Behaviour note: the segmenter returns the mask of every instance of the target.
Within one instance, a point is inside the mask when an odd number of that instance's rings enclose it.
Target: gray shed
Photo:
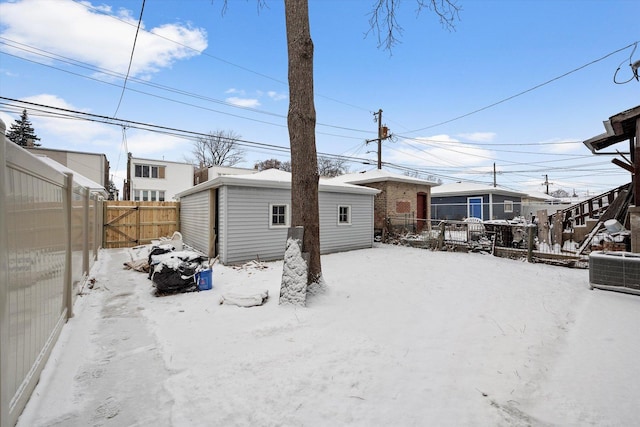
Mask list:
[[[222,175],[179,193],[181,232],[185,243],[211,257],[219,256],[220,262],[224,264],[240,263],[255,259],[274,260],[283,258],[291,214],[291,173],[270,169],[247,175]],[[380,191],[373,189],[354,185],[321,180],[319,184],[320,228],[320,248],[322,254],[373,247],[373,216],[374,196]]]

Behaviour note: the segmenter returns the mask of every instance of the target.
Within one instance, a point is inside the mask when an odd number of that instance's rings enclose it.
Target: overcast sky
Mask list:
[[[596,194],[630,181],[629,174],[610,162],[610,157],[592,155],[581,142],[604,132],[603,119],[640,104],[640,83],[632,78],[630,63],[640,60],[638,21],[640,3],[633,1],[498,1],[458,0],[461,10],[453,30],[445,29],[428,9],[417,14],[414,0],[401,2],[396,19],[403,29],[392,52],[378,47],[378,36],[370,32],[369,15],[372,1],[310,0],[311,32],[315,47],[314,71],[317,118],[317,151],[372,160],[368,166],[359,160],[349,164],[351,172],[375,167],[376,146],[365,142],[378,136],[374,113],[383,109],[382,119],[395,137],[383,144],[382,160],[396,173],[412,168],[447,181],[468,180],[490,183],[495,162],[497,183],[514,189],[544,191],[545,174],[554,189]],[[289,147],[286,117],[288,107],[287,56],[283,1],[265,0],[266,7],[258,8],[258,1],[229,0],[224,14],[222,0],[206,1],[146,0],[139,32],[135,35],[143,1],[104,1],[30,0],[0,2],[0,93],[1,97],[192,132],[233,131],[247,143],[244,168],[268,158],[288,159],[287,152],[275,151],[256,144]],[[183,161],[191,149],[191,139],[117,125],[46,116],[36,107],[27,110],[43,147],[105,153],[109,159],[114,179],[120,188],[128,151],[137,157]],[[0,116],[9,126],[25,105],[0,98]]]

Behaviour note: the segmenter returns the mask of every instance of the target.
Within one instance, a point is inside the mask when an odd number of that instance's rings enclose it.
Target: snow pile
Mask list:
[[[236,305],[242,307],[250,307],[262,305],[267,301],[268,297],[268,290],[264,290],[260,292],[247,295],[248,294],[243,294],[231,293],[223,294],[220,299],[220,304]]]
[[[280,291],[280,304],[289,304],[303,307],[306,303],[307,283],[308,272],[307,263],[302,256],[301,247],[301,241],[294,238],[288,238],[285,251],[281,290]]]

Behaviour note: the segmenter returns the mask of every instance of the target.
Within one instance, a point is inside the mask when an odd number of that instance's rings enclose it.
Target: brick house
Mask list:
[[[398,174],[380,169],[375,169],[367,171],[343,175],[329,179],[352,184],[360,185],[381,190],[374,200],[374,228],[376,235],[383,235],[389,231],[389,227],[400,227],[412,230],[419,233],[430,222],[431,187],[439,185],[438,183],[431,181]]]

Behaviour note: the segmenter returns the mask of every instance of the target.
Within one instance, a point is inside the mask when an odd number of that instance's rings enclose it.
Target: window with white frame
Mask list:
[[[161,190],[140,190],[136,189],[134,192],[134,201],[165,201],[165,191]]]
[[[270,228],[289,227],[289,204],[270,204],[269,209],[270,216],[269,223]]]
[[[351,206],[347,205],[342,205],[338,206],[338,224],[341,225],[350,225],[351,223]]]
[[[154,178],[165,179],[165,166],[149,165],[139,164],[135,164],[134,166],[135,172],[134,170],[135,177],[146,178]]]
[[[512,213],[513,211],[513,201],[505,200],[504,203],[504,212],[507,213]]]

